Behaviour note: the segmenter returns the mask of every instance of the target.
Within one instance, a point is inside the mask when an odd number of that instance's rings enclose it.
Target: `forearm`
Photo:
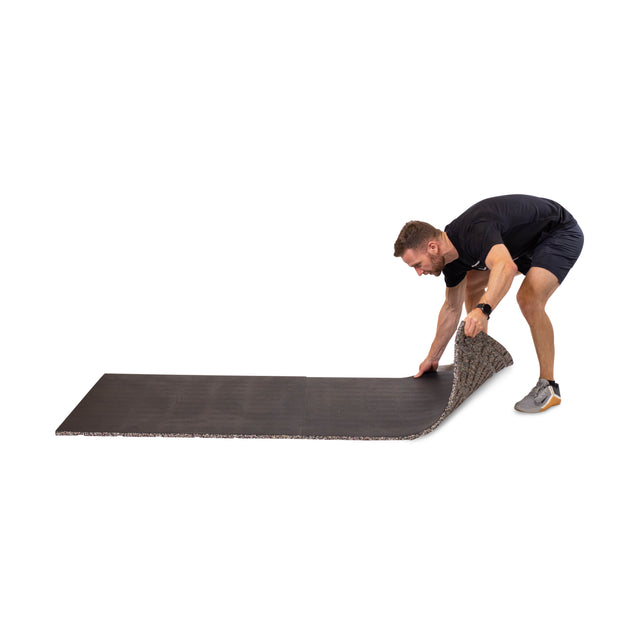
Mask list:
[[[448,344],[455,332],[460,318],[461,308],[457,309],[445,302],[439,314],[436,335],[430,349],[428,357],[436,362],[440,360]]]

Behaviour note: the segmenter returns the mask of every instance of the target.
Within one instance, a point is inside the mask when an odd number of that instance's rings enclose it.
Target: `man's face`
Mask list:
[[[440,276],[445,265],[444,257],[440,256],[438,244],[435,242],[430,242],[425,249],[407,249],[402,256],[403,261],[408,265],[416,270],[418,275],[429,275]]]

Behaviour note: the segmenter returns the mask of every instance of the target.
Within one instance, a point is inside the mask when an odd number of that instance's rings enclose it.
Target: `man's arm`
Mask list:
[[[466,276],[461,283],[453,287],[447,287],[446,292],[445,301],[439,313],[436,335],[431,347],[428,355],[419,367],[419,372],[413,377],[420,377],[424,372],[437,370],[439,361],[448,343],[454,334],[456,330],[461,313],[466,289]]]
[[[485,264],[490,270],[490,275],[486,291],[479,302],[491,305],[492,310],[496,307],[508,291],[518,270],[505,244],[498,244],[493,246],[486,257]],[[476,308],[469,313],[465,320],[465,335],[474,337],[482,331],[487,332],[488,318],[480,309]]]

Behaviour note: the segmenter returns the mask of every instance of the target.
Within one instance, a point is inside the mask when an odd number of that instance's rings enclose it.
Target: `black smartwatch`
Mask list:
[[[492,309],[490,305],[485,303],[480,303],[475,307],[481,309],[484,314],[488,317],[489,317],[492,311]]]

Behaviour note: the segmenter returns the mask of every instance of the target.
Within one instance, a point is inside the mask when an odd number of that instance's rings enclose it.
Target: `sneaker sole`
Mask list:
[[[536,413],[545,411],[554,406],[561,405],[561,398],[553,394],[549,399],[541,408],[536,411],[527,411],[517,408],[517,406],[514,407],[517,411],[525,413]]]

